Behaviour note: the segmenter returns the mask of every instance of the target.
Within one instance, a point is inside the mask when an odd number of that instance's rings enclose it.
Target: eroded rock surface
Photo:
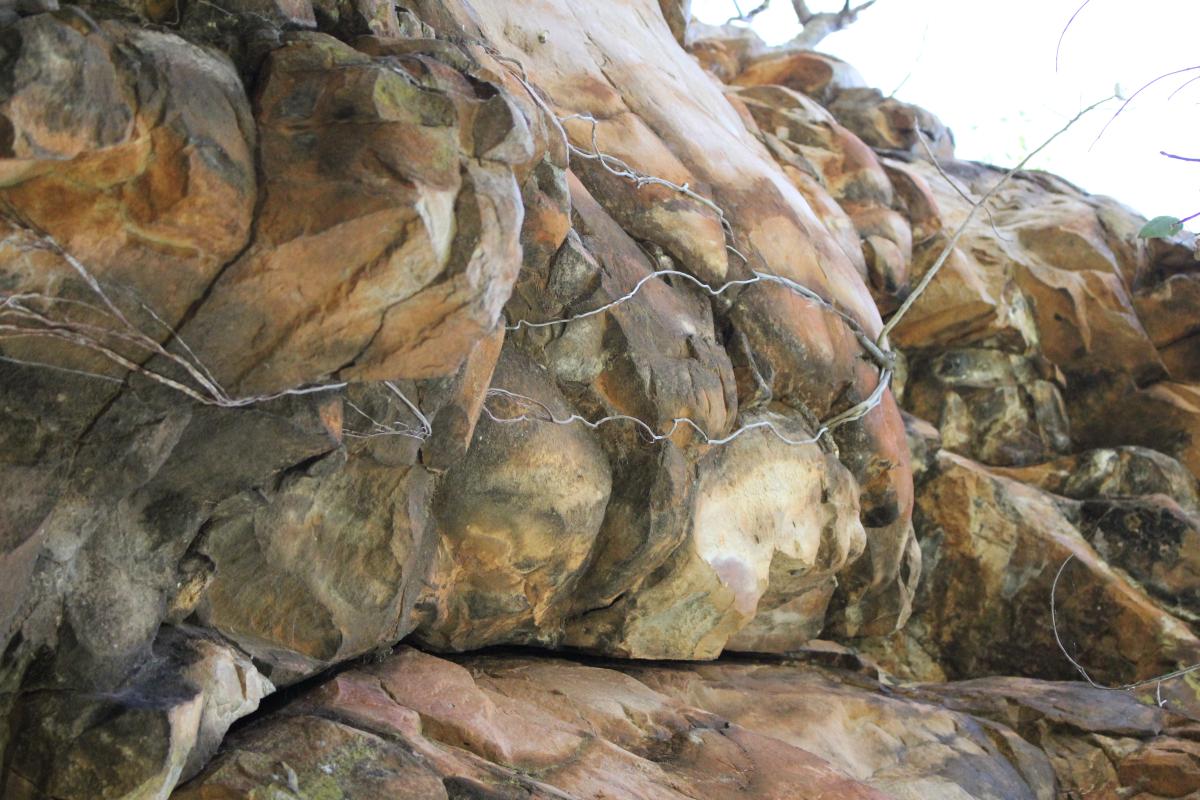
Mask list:
[[[76,7],[24,2],[0,15],[0,176],[0,794],[17,798],[445,797],[450,798],[924,798],[1185,797],[1200,790],[1200,700],[1191,674],[1159,683],[1154,678],[1200,661],[1200,326],[1195,237],[1144,241],[1136,213],[1043,173],[1021,173],[1000,187],[879,354],[876,337],[1003,170],[954,159],[953,136],[933,114],[872,90],[849,65],[815,52],[770,50],[746,31],[688,26],[688,2],[622,0],[594,13],[564,0],[501,3],[419,0],[401,8],[368,0],[182,3],[127,0]],[[831,431],[827,423],[872,396],[870,411]],[[1083,684],[1060,644],[1099,685],[1135,685],[1119,693]]]
[[[206,771],[172,795],[184,799],[277,793],[283,796],[383,796],[445,798],[725,798],[857,798],[1043,800],[1101,791],[1117,796],[1144,789],[1143,797],[1184,797],[1194,786],[1194,722],[1124,695],[1074,684],[1021,679],[984,679],[896,692],[859,673],[795,662],[657,666],[512,655],[475,656],[449,661],[404,648],[379,665],[344,672],[279,713],[238,731]]]

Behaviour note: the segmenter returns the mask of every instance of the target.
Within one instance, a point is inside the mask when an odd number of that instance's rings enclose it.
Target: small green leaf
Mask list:
[[[1159,216],[1148,221],[1138,233],[1139,238],[1169,238],[1174,236],[1182,230],[1182,220],[1172,216]]]

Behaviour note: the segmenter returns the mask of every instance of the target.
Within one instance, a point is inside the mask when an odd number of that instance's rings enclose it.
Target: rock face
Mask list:
[[[7,798],[443,797],[448,798],[923,798],[1186,797],[1200,790],[1200,700],[1190,674],[1158,683],[1154,677],[1200,662],[1200,348],[1200,265],[1188,236],[1146,243],[1134,213],[1042,173],[1020,173],[1000,188],[881,350],[879,334],[1001,171],[954,159],[952,134],[930,112],[881,95],[844,63],[817,53],[771,51],[745,33],[687,27],[688,3],[623,0],[589,14],[562,0],[469,4],[465,0],[163,3],[128,0],[72,6],[21,4],[1,16],[0,118],[0,576],[0,794]],[[1122,693],[1083,684],[1059,643],[1098,684],[1132,686]]]
[[[288,710],[238,731],[204,773],[174,794],[179,798],[271,796],[390,796],[420,798],[516,797],[535,798],[627,797],[680,798],[991,798],[1049,800],[1057,796],[1113,796],[1124,787],[1145,787],[1144,797],[1183,797],[1196,788],[1194,722],[1176,714],[1139,703],[1129,695],[1069,684],[1023,679],[981,679],[896,693],[855,672],[794,662],[643,667],[634,662],[593,664],[525,656],[472,657],[450,661],[403,648],[382,664],[345,672],[289,705]]]

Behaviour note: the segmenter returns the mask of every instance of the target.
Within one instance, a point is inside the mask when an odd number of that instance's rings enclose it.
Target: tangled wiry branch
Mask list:
[[[232,408],[248,406],[288,395],[300,395],[343,388],[346,383],[334,383],[288,389],[275,393],[236,397],[227,392],[181,337],[148,305],[139,302],[140,309],[162,329],[164,340],[177,342],[181,352],[172,352],[157,338],[143,331],[129,319],[82,262],[64,248],[52,237],[9,213],[1,213],[0,217],[14,229],[7,239],[20,250],[49,252],[68,264],[96,299],[96,303],[33,292],[0,292],[0,339],[47,339],[67,343],[98,355],[129,373],[137,374],[207,405]],[[104,374],[3,356],[4,361],[30,366],[43,367],[118,383],[124,381]],[[149,364],[157,357],[179,370],[175,376]]]
[[[639,189],[649,185],[661,186],[702,204],[716,214],[728,239],[734,240],[734,231],[723,209],[711,199],[693,190],[687,183],[679,184],[660,177],[637,171],[620,158],[601,151],[598,142],[598,121],[593,115],[577,113],[561,116],[555,112],[541,94],[529,81],[524,67],[519,61],[506,57],[488,46],[487,51],[501,63],[506,65],[527,94],[554,124],[570,155],[597,163],[611,175],[632,182]],[[572,120],[589,122],[591,151],[584,149],[573,143],[565,127],[565,123]],[[749,259],[728,241],[725,248],[737,257],[744,264],[749,264]]]
[[[917,141],[921,144],[926,156],[946,183],[970,206],[975,205],[977,201],[970,196],[966,190],[946,172],[936,155],[932,150],[925,135],[918,126],[914,131]],[[984,208],[993,232],[998,239],[1007,241],[1008,237],[1004,236],[997,227],[991,209],[984,204]]]
[[[345,389],[346,381],[298,387],[273,393],[236,397],[227,392],[182,337],[147,304],[138,302],[138,308],[161,328],[167,342],[174,341],[183,353],[172,352],[157,339],[137,327],[82,262],[51,237],[9,213],[0,215],[14,230],[7,238],[22,250],[50,252],[68,264],[98,301],[90,302],[34,292],[0,292],[0,341],[19,339],[49,339],[73,345],[101,357],[126,371],[178,392],[202,404],[226,408],[240,408],[284,397]],[[345,436],[356,438],[396,435],[425,440],[433,433],[430,421],[393,381],[383,381],[384,386],[416,420],[417,424],[381,422],[347,399],[347,406],[370,423],[366,430],[345,429]],[[2,355],[0,361],[72,374],[121,385],[126,379],[86,370]],[[184,373],[181,377],[173,377],[161,369],[147,365],[157,356]],[[93,321],[79,319],[79,312],[86,312]]]
[[[991,197],[1034,157],[1087,113],[1111,98],[1107,98],[1083,110],[1002,176],[978,201],[971,201],[952,180],[951,185],[971,203],[970,211],[930,268],[874,340],[868,337],[856,320],[827,301],[811,289],[783,276],[751,270],[752,277],[731,280],[716,288],[687,273],[671,269],[655,271],[643,277],[626,293],[597,308],[567,317],[541,322],[520,320],[505,327],[509,330],[546,327],[576,321],[606,312],[632,299],[652,280],[666,276],[682,277],[712,296],[717,296],[732,288],[767,281],[777,283],[838,316],[847,323],[864,349],[879,366],[880,378],[869,398],[821,423],[815,439],[839,426],[862,418],[879,404],[892,379],[896,355],[889,347],[888,337],[927,288],[950,256],[980,208],[985,208]],[[725,246],[748,266],[749,260],[735,247],[736,235],[724,211],[715,201],[699,195],[686,184],[679,184],[639,172],[624,161],[601,151],[598,144],[597,120],[589,115],[576,114],[560,117],[529,81],[523,65],[488,48],[488,52],[507,65],[533,101],[554,123],[570,154],[598,162],[610,173],[631,182],[639,189],[648,185],[664,186],[701,202],[717,214],[729,240]],[[654,442],[669,436],[683,423],[703,433],[706,442],[715,443],[722,440],[711,437],[691,419],[674,419],[668,433],[657,434],[647,423],[620,415],[607,417],[592,423],[576,415],[559,420],[543,406],[547,415],[542,420],[558,424],[582,422],[592,427],[620,420],[632,421],[650,434]],[[591,123],[590,141],[592,149],[587,151],[571,142],[563,123],[571,119],[582,119]],[[870,0],[853,10],[848,1],[842,13],[857,13],[875,2]],[[498,419],[489,409],[488,416],[497,421],[520,421],[530,419],[527,414],[507,419]],[[941,167],[934,158],[935,165],[940,172]]]
[[[403,405],[419,424],[415,425],[398,421],[390,423],[382,422],[348,399],[344,401],[350,409],[370,423],[370,427],[366,431],[348,430],[344,433],[347,437],[362,439],[383,436],[400,436],[425,441],[433,432],[431,422],[415,403],[409,399],[393,381],[383,381],[384,386],[392,396],[399,399]]]
[[[130,322],[87,269],[51,237],[11,218],[15,228],[35,234],[34,243],[25,246],[50,250],[66,261],[102,303],[98,305],[33,293],[0,294],[0,337],[46,337],[72,343],[103,356],[120,367],[180,392],[201,403],[223,407],[242,407],[283,396],[342,389],[345,381],[290,389],[272,394],[236,397],[230,395],[176,332],[143,303],[142,308],[165,330],[167,342],[175,341],[183,354],[173,352]],[[485,407],[486,415],[498,422],[517,422],[535,418],[559,424],[583,423],[593,428],[617,421],[633,422],[655,442],[669,437],[682,426],[695,430],[709,444],[726,444],[750,429],[769,428],[779,439],[792,444],[813,443],[837,427],[861,419],[879,404],[892,379],[896,355],[888,346],[888,334],[934,278],[975,213],[1013,173],[1056,137],[1052,137],[999,181],[972,209],[971,213],[919,284],[876,338],[869,337],[857,320],[810,289],[786,277],[751,269],[751,276],[714,287],[680,270],[660,270],[644,276],[625,294],[599,307],[564,319],[536,322],[521,320],[506,327],[510,330],[547,327],[599,315],[635,297],[650,280],[672,275],[690,281],[714,297],[730,289],[765,282],[778,284],[842,319],[880,369],[878,383],[867,398],[822,422],[811,440],[792,440],[766,421],[746,425],[725,436],[713,435],[689,418],[675,418],[667,432],[656,432],[646,422],[618,414],[592,422],[575,415],[560,420],[539,402],[501,389],[490,389],[488,395],[539,406],[545,416],[501,418]],[[635,187],[662,186],[696,201],[715,212],[727,236],[726,249],[749,268],[749,260],[736,246],[736,234],[725,212],[717,203],[684,185],[638,171],[624,161],[599,149],[596,118],[583,114],[559,116],[529,81],[522,63],[483,45],[494,58],[506,65],[531,98],[554,124],[571,156],[595,162],[612,175],[634,183]],[[356,437],[398,435],[423,440],[432,433],[431,422],[393,382],[384,382],[385,387],[401,402],[418,423],[382,422],[351,401],[349,407],[370,424],[365,432],[347,432]],[[77,304],[99,315],[106,324],[96,325],[48,312],[57,304]],[[590,150],[574,145],[563,123],[577,119],[590,123]],[[182,380],[146,365],[159,356],[182,371]],[[111,376],[49,365],[33,364],[115,381]],[[141,351],[144,358],[136,361],[118,350],[121,345]],[[875,1],[869,0],[853,10],[848,2],[840,15],[857,14]],[[32,364],[9,356],[0,357],[17,363]]]
[[[50,252],[67,263],[96,299],[96,303],[35,292],[0,292],[0,340],[47,339],[81,347],[132,374],[137,374],[206,405],[236,409],[285,396],[345,389],[345,382],[298,387],[269,394],[237,397],[230,394],[173,328],[147,305],[139,303],[140,309],[161,328],[159,339],[137,328],[85,266],[52,237],[5,212],[0,217],[14,228],[7,238],[20,248]],[[751,269],[751,277],[730,280],[716,288],[685,272],[668,268],[645,275],[628,292],[597,308],[565,318],[539,322],[525,320],[506,326],[508,330],[550,327],[602,314],[634,298],[649,281],[668,276],[686,279],[714,298],[733,288],[768,282],[780,285],[844,320],[880,370],[877,384],[868,398],[822,422],[811,437],[792,439],[768,419],[748,423],[723,436],[711,434],[690,417],[677,417],[661,432],[637,417],[615,413],[593,421],[574,413],[561,417],[542,401],[498,387],[488,388],[486,399],[500,398],[520,409],[516,416],[499,416],[484,403],[482,413],[499,425],[538,421],[561,425],[581,424],[593,430],[612,424],[631,424],[654,443],[669,439],[682,429],[691,429],[708,445],[727,445],[748,432],[764,429],[788,445],[814,445],[837,427],[859,420],[879,405],[892,380],[895,354],[888,346],[888,336],[935,278],[976,214],[1015,173],[1084,115],[1110,98],[1084,109],[1004,175],[980,198],[974,201],[944,172],[918,131],[918,137],[938,171],[971,206],[969,214],[943,248],[935,262],[874,340],[869,337],[856,320],[809,288],[782,276]],[[571,155],[599,163],[607,172],[634,183],[639,189],[649,185],[665,186],[715,211],[730,241],[725,246],[748,266],[749,260],[735,248],[733,228],[721,207],[687,186],[639,172],[623,161],[598,149],[596,119],[586,114],[558,117],[528,82],[522,69],[518,78],[534,100],[553,119]],[[381,382],[417,422],[381,422],[350,400],[347,405],[371,424],[366,432],[347,431],[347,435],[360,438],[397,435],[425,441],[432,433],[432,423],[393,381]],[[1049,592],[1052,633],[1061,652],[1087,683],[1096,688],[1127,691],[1156,684],[1161,705],[1161,683],[1200,671],[1200,664],[1114,687],[1100,685],[1066,648],[1058,625],[1056,591],[1073,554],[1060,565]],[[0,355],[1,361],[65,372],[120,384],[125,380],[101,373]],[[591,123],[591,152],[577,146],[568,138],[562,122],[576,118]],[[849,19],[875,2],[870,0],[851,10],[849,1],[835,17]],[[150,365],[158,357],[183,375],[176,378]],[[793,1],[805,24],[822,15],[809,15],[802,0]],[[162,342],[175,343],[182,352],[173,352]],[[767,0],[745,18],[767,8]],[[18,233],[31,235],[17,242]]]
[[[86,266],[52,237],[8,212],[0,215],[13,229],[7,240],[23,251],[47,251],[67,263],[96,299],[96,303],[35,292],[0,292],[0,340],[47,339],[63,342],[96,354],[129,373],[137,374],[203,404],[227,408],[242,408],[282,397],[345,389],[347,382],[325,383],[258,395],[234,396],[228,393],[183,338],[147,304],[138,301],[138,308],[160,327],[164,342],[176,342],[182,353],[173,352],[160,341],[134,324]],[[366,431],[346,430],[346,435],[355,439],[394,434],[424,440],[433,432],[430,420],[391,380],[382,383],[417,420],[418,425],[380,422],[351,401],[346,404],[371,424]],[[91,371],[0,355],[0,360],[24,366],[43,368],[123,385],[124,379]],[[175,378],[160,368],[148,366],[156,356],[183,373]],[[80,319],[80,311],[92,318],[91,322]]]
[[[639,418],[622,414],[609,415],[593,421],[574,413],[560,418],[545,404],[533,398],[503,389],[492,387],[487,392],[488,398],[499,397],[511,401],[519,407],[536,409],[541,413],[522,411],[519,415],[511,417],[499,417],[485,405],[483,410],[486,416],[494,422],[508,424],[529,421],[547,422],[560,425],[581,424],[593,430],[612,423],[622,422],[631,423],[653,442],[663,441],[671,438],[681,428],[689,428],[695,431],[707,445],[723,445],[732,442],[743,434],[753,430],[766,429],[786,444],[793,445],[809,445],[817,443],[830,428],[822,426],[813,437],[801,439],[792,439],[779,430],[772,422],[765,420],[747,424],[722,437],[713,437],[692,419],[685,417],[673,418],[667,430],[661,433]]]
[[[784,435],[769,422],[760,422],[741,427],[724,437],[712,436],[691,418],[674,418],[668,432],[658,433],[645,421],[623,415],[612,415],[593,422],[574,414],[564,419],[556,418],[545,405],[500,389],[490,390],[489,395],[528,400],[541,407],[546,416],[532,417],[524,413],[516,417],[501,418],[485,407],[486,414],[495,422],[515,422],[535,419],[556,424],[582,423],[594,429],[603,424],[620,421],[632,422],[657,441],[671,437],[682,425],[695,429],[708,444],[726,444],[748,430],[768,427],[779,439],[792,444],[811,444],[838,427],[859,420],[880,404],[893,375],[895,354],[888,348],[886,334],[873,341],[853,317],[839,309],[813,290],[783,276],[752,270],[749,278],[731,280],[716,288],[690,274],[677,270],[667,269],[653,272],[643,277],[626,293],[595,309],[560,319],[540,322],[521,320],[506,326],[507,330],[548,327],[580,320],[606,312],[634,298],[648,282],[660,277],[673,276],[686,279],[714,297],[732,288],[763,282],[771,282],[781,285],[845,321],[863,347],[879,366],[881,379],[867,398],[823,422],[811,440],[794,441]],[[736,234],[723,208],[713,200],[696,192],[686,183],[680,184],[638,171],[623,160],[600,150],[598,140],[598,122],[593,116],[584,114],[558,115],[530,82],[522,64],[489,48],[488,53],[507,66],[532,100],[553,122],[570,155],[598,163],[609,173],[632,183],[639,189],[651,185],[665,187],[699,202],[716,213],[727,238],[726,249],[748,267],[749,259],[736,247]],[[564,123],[574,119],[590,122],[590,151],[575,145],[568,135]]]

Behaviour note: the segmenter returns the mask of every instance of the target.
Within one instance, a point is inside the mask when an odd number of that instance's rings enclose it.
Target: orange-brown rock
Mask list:
[[[905,406],[918,416],[937,423],[944,448],[992,464],[1005,465],[1038,462],[1070,449],[1070,426],[1060,392],[1061,378],[1044,360],[1022,357],[991,349],[949,349],[933,355],[915,354],[910,358],[904,396]]]
[[[907,221],[893,208],[896,204],[891,183],[875,155],[860,139],[837,123],[827,111],[805,96],[777,85],[754,85],[736,90],[735,98],[746,106],[756,123],[760,137],[824,223],[839,239],[839,244],[869,282],[878,303],[885,306],[907,282],[912,255],[912,231]]]
[[[641,798],[802,797],[967,800],[1185,796],[1196,791],[1195,676],[1154,677],[1200,661],[1200,527],[1200,338],[1195,237],[1142,240],[1137,214],[1041,172],[1015,174],[945,252],[976,199],[996,187],[1001,169],[954,160],[952,135],[931,113],[869,89],[847,64],[817,53],[770,49],[745,29],[689,26],[687,0],[620,0],[586,12],[570,2],[259,0],[86,2],[83,9],[32,0],[0,11],[0,117],[0,486],[0,794],[22,798],[262,797]],[[945,265],[886,342],[870,342],[941,257]],[[832,432],[825,422],[873,395],[877,405]],[[1119,693],[1074,683],[1080,665]]]
[[[767,46],[751,28],[732,25],[711,26],[694,19],[689,24],[687,49],[703,68],[719,80],[728,84],[741,72],[746,61],[767,51]]]
[[[1049,800],[1098,786],[1115,793],[1141,789],[1170,793],[1194,783],[1189,721],[1169,711],[1140,704],[1129,694],[1025,679],[988,679],[894,690],[855,673],[796,662],[630,666],[508,654],[470,657],[451,662],[403,648],[380,664],[341,673],[290,706],[238,732],[206,772],[172,795],[183,800],[288,791],[303,796],[397,792],[399,797],[662,798],[903,798],[907,800]]]
[[[405,648],[380,665],[342,674],[307,697],[288,715],[269,718],[238,735],[205,774],[172,795],[182,800],[288,791],[304,796],[387,796],[421,798],[507,797],[552,798],[648,797],[662,800],[747,797],[825,800],[887,797],[815,754],[673,698],[615,670],[550,659],[484,658],[452,663]]]
[[[7,68],[14,79],[1,111],[12,133],[4,164],[4,197],[23,221],[55,237],[100,280],[134,295],[120,297],[127,309],[142,300],[173,325],[247,241],[256,194],[254,158],[255,131],[242,85],[228,60],[171,35],[111,22],[93,31],[84,31],[47,13],[23,19],[10,28],[15,59]],[[56,293],[58,286],[41,273],[7,288]],[[78,279],[64,264],[54,277]]]
[[[839,121],[872,147],[892,151],[906,151],[923,156],[927,147],[939,160],[953,157],[954,142],[952,133],[929,111],[884,95],[879,89],[864,87],[848,87],[836,93],[828,104],[828,108]]]
[[[1165,495],[1187,510],[1200,510],[1200,498],[1196,477],[1181,463],[1162,453],[1144,448],[1130,446],[1089,451],[1022,468],[992,468],[993,472],[1062,496],[1080,500],[1096,498],[1124,497],[1146,495]]]
[[[1181,798],[1193,793],[1197,778],[1192,720],[1139,701],[1127,693],[1095,688],[1077,683],[1052,683],[1016,678],[988,678],[922,688],[918,694],[952,708],[1006,726],[1046,754],[1056,779],[1057,796],[1162,798]]]
[[[737,115],[690,61],[660,44],[669,33],[665,27],[600,23],[587,34],[591,45],[608,54],[603,85],[596,84],[596,52],[582,46],[579,30],[547,24],[557,18],[536,6],[481,10],[477,24],[524,64],[527,75],[568,111],[596,116],[595,143],[638,170],[692,186],[727,187],[713,199],[726,205],[736,247],[754,247],[768,270],[827,288],[839,304],[871,325],[868,296],[852,264],[810,214],[807,206],[750,138]],[[643,334],[622,333],[635,355],[626,363],[596,354],[596,345],[616,332],[604,319],[580,320],[550,344],[540,344],[541,330],[527,335],[564,381],[592,383],[594,393],[572,399],[591,418],[617,413],[632,414],[663,430],[679,415],[690,416],[710,435],[732,431],[736,420],[751,421],[740,397],[734,404],[724,354],[713,360],[705,311],[687,329],[688,349],[665,360],[656,354],[680,346],[660,338],[654,323],[640,316],[640,298],[630,302],[626,329],[640,328]],[[573,162],[583,186],[571,189],[580,229],[603,245],[583,244],[611,282],[587,309],[623,295],[654,266],[669,265],[709,280],[746,274],[747,267],[726,251],[719,221],[706,206],[676,195],[660,185],[640,187],[577,155]],[[784,402],[782,425],[789,431],[804,431],[838,404],[850,404],[870,393],[876,374],[845,357],[859,347],[842,322],[780,286],[746,288],[729,314],[748,372],[774,376],[755,385],[761,399]],[[858,439],[846,438],[843,456],[862,485],[870,484],[863,515],[880,520],[868,538],[870,557],[863,583],[881,595],[891,592],[887,612],[863,611],[859,615],[889,629],[904,619],[911,590],[899,572],[915,578],[908,517],[910,504],[902,431],[889,398],[879,421],[867,424]],[[606,574],[596,606],[585,592],[592,579],[584,576],[580,613],[609,604],[621,593],[643,613],[659,614],[667,593],[649,607],[631,591],[662,561],[644,561],[620,584]],[[677,103],[682,82],[646,81],[645,70],[623,60],[630,41],[643,42],[638,51],[660,53],[665,67],[688,78],[688,103]],[[640,547],[628,537],[609,551],[610,533],[600,534],[600,564],[625,560]],[[515,317],[537,321],[555,317],[559,307],[531,305],[525,300],[511,308]],[[647,456],[630,452],[637,431],[628,422],[612,436],[620,454],[644,463]],[[584,120],[568,120],[567,131],[579,148],[591,149],[592,124]],[[666,525],[651,552],[670,554],[656,548],[681,541],[688,523]],[[648,263],[617,226],[638,239],[650,239],[655,263]],[[537,39],[515,35],[525,29],[555,43],[555,59],[546,48],[516,44]],[[794,224],[811,233],[804,241],[787,242]],[[645,383],[645,401],[619,390]],[[701,144],[688,132],[703,127],[714,138]],[[742,621],[713,640],[720,642],[749,619],[741,612]],[[648,98],[631,109],[624,100],[634,96]],[[715,652],[710,644],[698,651],[688,644],[681,652]],[[683,462],[695,461],[702,451],[687,451]],[[624,306],[611,312],[611,319],[625,319]],[[852,607],[865,595],[859,590],[849,598]],[[688,634],[696,638],[708,635],[702,626]],[[582,271],[580,289],[593,286]],[[589,259],[570,258],[584,270]],[[876,183],[885,191],[882,173],[876,173]],[[699,363],[680,371],[692,359]]]
[[[361,452],[352,455],[336,452],[282,478],[268,496],[240,497],[227,503],[208,521],[204,542],[197,550],[210,561],[213,573],[196,608],[197,617],[254,656],[275,683],[285,683],[399,639],[416,626],[412,609],[429,573],[436,536],[427,510],[434,482],[420,466],[405,468]]]
[[[738,72],[728,81],[736,85],[755,86],[776,86],[785,87],[812,97],[819,102],[827,103],[846,89],[864,88],[866,84],[861,76],[852,66],[835,57],[812,51],[784,51],[763,53],[740,63]]]
[[[1055,598],[1058,633],[1097,680],[1117,684],[1147,678],[1200,660],[1200,642],[1182,621],[1159,608],[1145,591],[1108,566],[1080,531],[1076,509],[1069,502],[993,474],[971,461],[942,451],[933,476],[922,484],[918,497],[917,528],[929,574],[919,589],[907,633],[950,677],[1008,674],[1067,679],[1077,674],[1059,651],[1051,621],[1050,593],[1055,577],[1068,559]]]
[[[128,335],[88,284],[99,280],[120,312],[140,326],[152,343],[164,341],[225,265],[247,244],[257,190],[254,159],[255,131],[243,86],[228,58],[168,34],[113,21],[89,28],[48,13],[23,18],[6,29],[10,49],[5,96],[1,109],[10,142],[3,153],[4,237],[0,285],[6,293],[39,295],[26,301],[51,321],[46,326],[5,317],[4,356],[100,374],[118,380],[127,375],[126,367],[44,330],[67,319]],[[31,417],[33,434],[6,448],[6,461],[19,461],[26,446],[42,452],[31,459],[51,460],[38,429],[82,430],[113,396],[114,385],[88,380],[62,400],[46,405],[37,401],[39,375],[7,364],[0,389],[6,407],[17,417]],[[110,336],[104,344],[139,364],[150,356],[147,349]],[[12,324],[43,329],[30,335],[12,336]]]
[[[1082,193],[1065,183],[1020,176],[1005,184],[984,212],[977,214],[957,247],[961,263],[949,263],[934,283],[939,293],[925,295],[897,331],[899,341],[915,347],[934,340],[941,346],[998,339],[999,346],[1017,353],[1035,348],[1067,372],[1118,371],[1142,381],[1162,376],[1161,362],[1135,311],[1127,282],[1138,269],[1125,254],[1125,240],[1112,231],[1116,225],[1101,222],[1116,212],[1104,206],[1098,210]],[[943,178],[930,163],[918,160],[906,165],[934,191],[944,231],[959,227],[969,208],[959,191],[979,198],[1002,177],[998,169],[950,161],[943,164],[948,176]],[[990,304],[984,326],[963,330],[963,321],[945,313],[951,297],[955,304]],[[941,319],[962,331],[949,338],[930,326],[931,319]],[[940,250],[940,244],[927,256],[916,255],[915,274],[921,274]],[[946,182],[953,179],[958,191]]]
[[[254,243],[225,273],[183,334],[221,381],[246,393],[272,392],[337,375],[362,379],[428,378],[453,373],[476,342],[495,326],[519,266],[520,197],[514,173],[535,158],[535,139],[521,109],[499,90],[486,102],[477,96],[468,77],[431,57],[412,54],[397,69],[320,33],[299,35],[271,55],[257,99],[261,165],[267,180]]]
[[[1108,563],[1126,572],[1165,607],[1186,619],[1195,619],[1200,610],[1200,516],[1184,509],[1166,496],[1149,496],[1117,499],[1101,498],[1085,501],[1080,510],[1081,530],[1100,556]]]
[[[1143,792],[1135,797],[1147,798],[1161,797],[1172,798],[1182,798],[1200,792],[1200,770],[1196,769],[1200,761],[1200,749],[1194,741],[1164,737],[1152,740],[1122,758],[1117,765],[1117,776],[1121,784],[1136,787]]]
[[[636,668],[630,673],[659,692],[727,717],[732,722],[766,734],[821,757],[891,797],[908,798],[996,797],[1015,798],[1053,798],[1054,779],[1045,756],[1012,732],[929,703],[914,702],[859,676],[787,662],[780,664],[732,664],[671,668]]]
[[[1087,386],[1088,391],[1075,401],[1071,414],[1076,421],[1077,441],[1093,446],[1138,445],[1158,450],[1180,461],[1195,475],[1200,474],[1200,384],[1161,381],[1140,389],[1126,381],[1109,381]],[[1120,408],[1120,414],[1106,413],[1111,408]]]
[[[1173,274],[1160,283],[1137,292],[1133,299],[1136,310],[1172,378],[1181,381],[1200,381],[1200,320],[1195,312],[1200,305],[1200,274],[1194,273]]]
[[[726,648],[784,653],[820,633],[829,601],[837,582],[835,575],[863,554],[865,538],[854,498],[856,485],[844,467],[812,445],[792,448],[764,429],[745,434],[729,446],[716,450],[697,465],[688,507],[678,518],[684,529],[672,535],[679,544],[656,571],[607,606],[585,611],[568,629],[566,644],[645,658],[713,658]],[[783,435],[802,440],[808,433],[800,426],[788,426],[785,419],[763,415],[743,418],[745,422],[772,421]]]
[[[503,642],[555,642],[571,603],[573,593],[599,530],[610,495],[612,475],[603,453],[586,427],[529,421],[499,422],[494,419],[519,418],[528,408],[516,404],[491,401],[495,412],[481,421],[465,459],[451,468],[433,503],[439,537],[437,559],[423,606],[429,618],[419,632],[423,640],[442,649],[466,650]],[[496,384],[523,396],[535,398],[549,413],[564,419],[571,411],[540,367],[516,353],[505,353],[495,373]]]

